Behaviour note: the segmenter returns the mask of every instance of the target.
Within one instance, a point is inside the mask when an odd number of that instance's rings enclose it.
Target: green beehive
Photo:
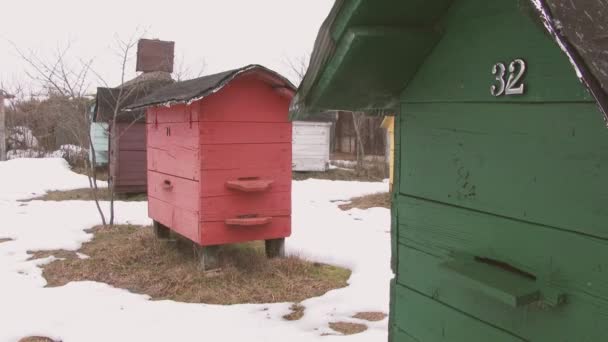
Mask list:
[[[395,128],[395,177],[393,189],[393,268],[396,275],[391,287],[390,341],[494,341],[608,341],[608,132],[599,106],[606,97],[601,65],[587,58],[589,50],[561,41],[571,54],[572,62],[546,27],[568,30],[552,18],[544,1],[494,0],[401,0],[338,1],[320,31],[309,69],[292,107],[294,116],[327,108],[376,112],[397,113]],[[596,19],[608,43],[607,9],[596,3],[604,12],[586,11],[590,19]],[[573,63],[586,60],[591,67],[578,66],[595,99],[578,79]],[[579,40],[592,42],[592,36]]]

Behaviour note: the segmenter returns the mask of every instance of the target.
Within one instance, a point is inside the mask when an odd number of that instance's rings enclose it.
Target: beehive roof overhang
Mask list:
[[[153,72],[151,73],[144,73],[116,88],[111,88],[101,87],[97,88],[96,101],[92,118],[94,122],[108,122],[113,120],[115,108],[119,108],[116,118],[118,122],[137,122],[145,119],[143,111],[133,111],[127,112],[123,109],[145,97],[154,91],[173,82],[169,74],[164,72]]]
[[[291,116],[295,119],[323,110],[344,110],[392,113],[397,103],[397,96],[405,87],[441,37],[442,31],[440,21],[454,0],[336,0],[334,6],[319,31],[308,70],[291,104]],[[608,23],[605,19],[608,15],[608,0],[576,2],[576,6],[569,0],[516,0],[531,8],[531,14],[539,18],[570,57],[582,80],[594,96],[604,112],[608,112]]]
[[[278,88],[283,88],[292,93],[295,92],[295,87],[289,80],[277,73],[269,69],[259,65],[248,65],[248,66],[240,68],[185,81],[175,83],[157,90],[153,93],[128,107],[127,110],[136,110],[152,106],[168,106],[181,103],[189,104],[199,100],[222,89],[226,85],[236,78],[246,73],[255,72],[261,73],[268,77],[274,84]]]

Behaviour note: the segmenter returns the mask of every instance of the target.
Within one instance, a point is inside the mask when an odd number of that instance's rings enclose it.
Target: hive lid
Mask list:
[[[189,104],[199,100],[222,89],[226,85],[239,76],[245,73],[254,71],[266,73],[279,83],[277,86],[289,89],[291,91],[295,91],[295,86],[287,79],[276,72],[259,65],[253,64],[237,69],[222,72],[190,80],[175,83],[157,90],[157,91],[125,108],[128,110],[136,110],[151,106],[168,106],[173,104],[182,103]]]

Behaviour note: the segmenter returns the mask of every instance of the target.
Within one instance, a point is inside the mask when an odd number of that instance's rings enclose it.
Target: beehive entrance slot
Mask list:
[[[518,275],[526,278],[530,280],[537,281],[537,277],[534,275],[518,268],[505,262],[485,257],[475,256],[474,258],[477,262],[481,263],[501,269],[510,273]]]

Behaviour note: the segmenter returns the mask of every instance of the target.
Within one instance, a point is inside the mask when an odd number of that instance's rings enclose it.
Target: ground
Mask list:
[[[44,336],[63,341],[173,341],[193,340],[234,341],[238,340],[259,341],[331,341],[335,339],[354,341],[386,341],[388,320],[384,315],[388,312],[390,271],[390,214],[387,208],[353,209],[344,211],[337,207],[353,198],[388,191],[387,182],[362,182],[311,179],[293,182],[293,233],[286,243],[286,253],[314,262],[347,268],[352,271],[347,286],[300,302],[290,302],[226,305],[187,303],[170,300],[153,300],[148,296],[95,281],[77,281],[55,287],[48,287],[41,268],[62,255],[32,259],[28,251],[55,250],[78,251],[95,236],[89,229],[100,224],[93,202],[80,200],[58,201],[22,201],[44,195],[47,191],[79,189],[88,186],[87,178],[70,171],[63,159],[20,159],[0,163],[0,210],[3,222],[0,226],[0,277],[4,291],[0,291],[0,341],[16,341],[29,336]],[[116,205],[117,223],[146,226],[151,223],[147,215],[147,204],[143,201],[118,201]],[[301,318],[292,320],[283,317],[294,312]],[[102,206],[106,211],[109,203],[103,202]]]

